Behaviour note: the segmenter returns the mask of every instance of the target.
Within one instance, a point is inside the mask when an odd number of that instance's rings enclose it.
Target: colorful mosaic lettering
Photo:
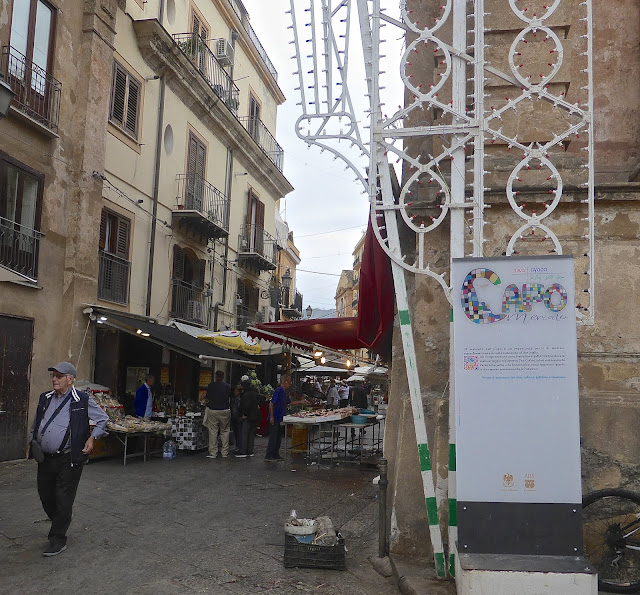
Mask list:
[[[513,306],[513,312],[523,312],[523,304],[518,286],[514,284],[511,284],[505,289],[502,304],[502,313],[506,315],[511,312],[511,306]]]
[[[544,286],[541,284],[523,284],[521,294],[523,309],[522,311],[527,312],[531,311],[534,303],[539,303],[543,302],[543,292]]]
[[[545,292],[543,298],[545,306],[552,312],[558,312],[562,310],[566,305],[568,301],[568,294],[564,287],[558,283],[553,283]],[[559,304],[555,305],[551,302],[551,296],[556,292],[560,295],[561,301]]]
[[[473,285],[475,280],[479,278],[483,278],[489,280],[493,285],[497,285],[501,283],[499,276],[494,272],[488,269],[474,269],[466,276],[461,289],[461,303],[463,310],[468,318],[473,322],[479,324],[486,324],[498,321],[503,319],[504,315],[495,315],[485,303],[479,301]]]

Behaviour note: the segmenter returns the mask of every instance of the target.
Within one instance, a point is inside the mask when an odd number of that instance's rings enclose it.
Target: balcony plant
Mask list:
[[[205,41],[195,33],[185,39],[176,41],[180,50],[193,62],[204,52],[208,49]]]

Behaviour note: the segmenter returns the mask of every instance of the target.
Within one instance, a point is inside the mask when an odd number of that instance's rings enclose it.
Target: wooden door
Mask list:
[[[0,461],[19,459],[24,457],[26,449],[30,382],[30,369],[32,354],[33,330],[33,320],[0,316]]]

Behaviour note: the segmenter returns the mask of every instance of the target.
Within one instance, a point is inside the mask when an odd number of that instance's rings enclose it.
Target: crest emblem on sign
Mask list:
[[[512,474],[508,473],[503,475],[503,485],[506,487],[513,487],[515,482],[514,483],[514,478]]]

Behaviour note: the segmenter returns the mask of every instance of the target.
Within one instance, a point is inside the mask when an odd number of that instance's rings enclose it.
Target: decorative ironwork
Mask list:
[[[206,302],[203,288],[181,280],[172,279],[172,296],[170,316],[182,320],[199,324],[206,324],[207,313]]]
[[[179,174],[177,178],[178,184],[177,206],[179,210],[195,210],[222,231],[222,235],[228,234],[229,226],[229,200],[222,192],[198,174]]]
[[[1,70],[5,80],[11,87],[15,94],[12,104],[27,115],[53,131],[57,133],[59,120],[60,101],[62,84],[38,65],[28,59],[14,48],[10,46],[3,46],[2,51],[2,59]]]
[[[239,102],[239,90],[229,75],[218,61],[208,46],[206,40],[202,39],[197,33],[179,33],[172,36],[182,52],[202,74],[215,94],[223,101],[237,117]]]
[[[231,5],[234,10],[240,19],[242,24],[246,31],[251,41],[255,47],[268,70],[277,82],[278,74],[266,51],[262,45],[258,37],[249,22],[248,13],[241,1],[237,0],[230,0]]]
[[[100,251],[99,256],[98,291],[97,294],[99,299],[120,304],[128,304],[129,298],[129,287],[131,263],[129,261],[107,252]]]
[[[261,119],[251,116],[237,118],[243,125],[262,150],[276,166],[279,171],[283,171],[284,150],[281,147]]]
[[[43,236],[39,231],[27,227],[8,219],[0,217],[0,265],[5,267],[33,282],[37,281],[40,240]]]
[[[243,259],[255,260],[256,266],[262,270],[270,270],[275,269],[275,248],[276,242],[272,235],[259,226],[255,225],[243,224],[240,229],[238,249],[239,257]]]

